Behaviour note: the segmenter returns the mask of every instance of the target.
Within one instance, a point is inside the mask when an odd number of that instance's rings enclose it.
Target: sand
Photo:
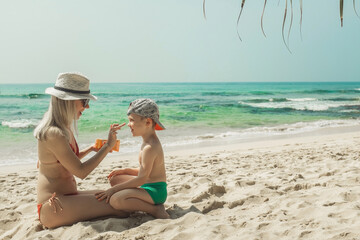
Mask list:
[[[36,187],[37,171],[35,166],[10,167],[2,169],[0,173],[0,239],[360,239],[360,131],[352,133],[336,133],[311,136],[273,139],[228,145],[221,145],[166,152],[166,160],[169,196],[165,206],[172,219],[156,219],[146,214],[138,212],[125,219],[110,218],[76,223],[71,226],[60,227],[55,229],[44,229],[37,220],[36,205]],[[79,190],[92,189],[106,189],[108,185],[105,176],[113,167],[136,167],[136,154],[114,158],[110,156],[84,180],[78,180]]]

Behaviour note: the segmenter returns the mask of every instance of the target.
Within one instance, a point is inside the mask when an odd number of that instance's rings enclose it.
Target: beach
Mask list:
[[[2,167],[0,178],[1,191],[0,196],[0,239],[360,239],[360,164],[359,160],[360,130],[358,126],[349,129],[325,130],[306,135],[302,134],[259,139],[247,142],[213,142],[210,146],[203,145],[191,148],[181,148],[165,151],[168,191],[168,199],[164,205],[172,219],[156,219],[142,212],[133,213],[126,219],[108,218],[82,222],[54,229],[44,229],[37,219],[36,198],[37,168],[35,164]],[[85,180],[77,179],[79,190],[97,189],[105,189],[109,186],[105,176],[115,167],[137,167],[137,153],[126,153],[114,156],[110,154]]]
[[[92,1],[90,5],[79,1],[21,1],[3,1],[1,10],[0,135],[0,240],[53,239],[109,240],[114,239],[155,240],[191,240],[334,239],[360,239],[360,70],[357,59],[360,54],[359,5],[346,5],[323,0],[306,4],[301,1],[204,1]],[[51,229],[46,228],[39,222],[38,209],[42,211],[42,220],[47,223],[46,200],[55,201],[55,195],[66,194],[58,199],[67,210],[59,218],[69,223],[92,216],[111,213],[113,209],[91,203],[93,192],[81,197],[70,180],[75,179],[78,191],[105,192],[110,186],[107,177],[115,168],[139,168],[139,150],[148,176],[146,183],[163,182],[163,164],[157,169],[147,163],[148,156],[154,157],[154,153],[145,151],[148,133],[128,116],[130,104],[138,99],[152,99],[159,108],[159,113],[152,111],[152,118],[167,129],[155,132],[164,151],[168,195],[164,206],[170,219],[157,219],[143,212],[134,212],[124,219],[109,216]],[[92,147],[98,140],[111,141],[116,131],[121,150],[105,153]],[[46,172],[38,187],[38,165]],[[136,209],[121,202],[120,208]],[[143,185],[141,173],[136,185]],[[163,159],[156,155],[155,163]],[[66,141],[56,133],[64,134]],[[143,192],[140,197],[150,198]],[[156,154],[161,152],[156,144]]]

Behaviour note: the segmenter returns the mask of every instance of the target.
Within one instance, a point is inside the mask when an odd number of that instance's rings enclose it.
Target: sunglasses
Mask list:
[[[90,99],[81,99],[82,103],[84,108],[88,106]]]

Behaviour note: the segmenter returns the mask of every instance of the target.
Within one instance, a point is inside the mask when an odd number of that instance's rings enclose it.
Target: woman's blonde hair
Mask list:
[[[34,132],[34,136],[39,140],[46,140],[47,134],[49,130],[57,132],[69,139],[69,129],[77,134],[77,124],[76,115],[75,100],[63,100],[58,98],[54,96],[51,96],[51,100],[50,102],[48,111],[44,114],[43,118],[35,129]]]

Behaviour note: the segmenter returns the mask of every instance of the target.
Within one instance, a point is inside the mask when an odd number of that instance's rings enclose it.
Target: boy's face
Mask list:
[[[133,113],[128,116],[129,121],[128,125],[130,129],[133,136],[142,136],[142,135],[146,129],[146,125],[147,119],[136,114],[133,114]]]

